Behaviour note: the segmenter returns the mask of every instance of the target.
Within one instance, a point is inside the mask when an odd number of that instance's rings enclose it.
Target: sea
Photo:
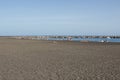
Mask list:
[[[120,38],[72,38],[71,41],[84,41],[97,42],[120,42]],[[62,40],[60,41],[64,40],[67,40],[67,38],[48,38],[48,40]]]

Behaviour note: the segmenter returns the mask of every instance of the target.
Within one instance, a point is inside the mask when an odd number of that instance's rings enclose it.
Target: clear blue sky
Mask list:
[[[0,3],[0,35],[120,35],[120,0],[1,0]]]

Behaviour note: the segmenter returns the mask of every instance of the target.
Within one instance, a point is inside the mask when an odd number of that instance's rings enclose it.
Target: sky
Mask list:
[[[120,0],[0,0],[0,36],[20,35],[120,35]]]

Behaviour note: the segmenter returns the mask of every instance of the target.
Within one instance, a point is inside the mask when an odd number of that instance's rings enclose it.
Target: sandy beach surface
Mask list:
[[[82,42],[62,41],[50,41],[30,40],[20,40],[14,39],[0,38],[0,80],[120,80],[120,43],[98,43]]]

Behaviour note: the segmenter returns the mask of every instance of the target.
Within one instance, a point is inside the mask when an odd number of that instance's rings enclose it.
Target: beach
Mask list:
[[[4,38],[0,38],[0,80],[120,80],[120,43],[103,43],[93,42],[65,41],[57,41],[37,40],[25,40]]]

